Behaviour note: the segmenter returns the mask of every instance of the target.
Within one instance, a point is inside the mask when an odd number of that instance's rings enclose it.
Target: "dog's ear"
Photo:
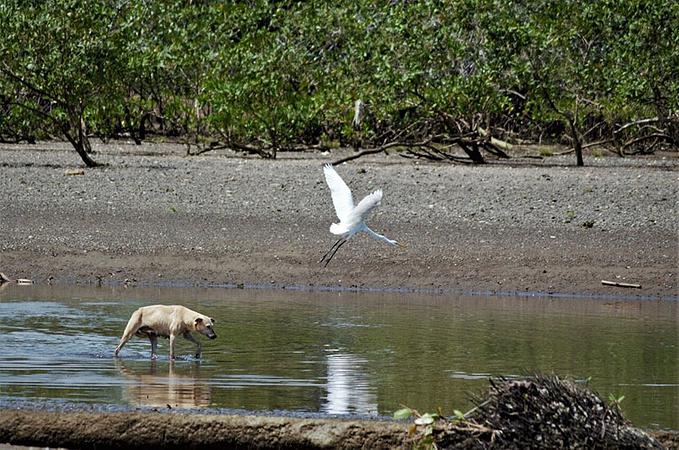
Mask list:
[[[217,322],[212,318],[209,318],[210,320],[213,324]]]
[[[195,322],[196,324],[201,323],[203,322],[203,318],[201,317],[197,317],[195,320]]]

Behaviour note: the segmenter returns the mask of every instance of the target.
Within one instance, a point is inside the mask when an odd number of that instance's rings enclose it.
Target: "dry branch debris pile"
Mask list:
[[[607,404],[593,392],[556,376],[536,375],[523,380],[491,379],[489,391],[475,400],[477,407],[466,420],[451,423],[436,433],[436,442],[439,448],[514,448],[518,449],[541,448],[586,449],[612,448],[621,449],[659,449],[663,448],[658,442],[626,420],[616,404]]]

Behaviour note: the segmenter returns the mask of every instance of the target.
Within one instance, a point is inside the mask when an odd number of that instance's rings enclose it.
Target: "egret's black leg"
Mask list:
[[[326,260],[324,266],[324,267],[328,267],[327,266],[330,261],[335,255],[339,249],[342,245],[348,241],[346,240],[342,240],[341,242],[334,250]]]
[[[340,238],[340,239],[336,241],[330,249],[323,256],[319,261],[318,264],[322,263],[329,254],[332,253],[332,252],[338,244],[343,241],[343,238]]]

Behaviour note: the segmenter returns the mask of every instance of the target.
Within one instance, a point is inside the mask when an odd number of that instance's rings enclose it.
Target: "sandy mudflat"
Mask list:
[[[384,201],[368,224],[377,231],[408,245],[405,249],[390,247],[359,234],[344,246],[326,269],[316,261],[336,241],[327,229],[335,218],[328,189],[323,178],[322,165],[348,153],[287,153],[274,162],[227,152],[185,158],[183,146],[163,144],[131,145],[123,144],[97,145],[95,158],[107,167],[84,170],[78,157],[66,144],[44,143],[36,145],[0,145],[0,270],[12,278],[32,278],[38,283],[111,283],[215,285],[250,284],[314,287],[407,288],[430,290],[525,292],[678,298],[679,251],[679,160],[676,153],[643,158],[587,157],[585,168],[575,168],[571,156],[472,166],[415,162],[392,154],[362,158],[337,168],[358,199],[376,188],[384,189]],[[601,280],[640,284],[642,289],[602,286]]]

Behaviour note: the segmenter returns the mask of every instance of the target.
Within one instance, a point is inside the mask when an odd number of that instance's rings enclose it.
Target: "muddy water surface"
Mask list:
[[[447,413],[471,408],[469,394],[486,389],[488,376],[518,376],[529,371],[553,372],[586,382],[604,398],[625,396],[621,407],[637,426],[679,428],[679,344],[677,301],[514,298],[471,296],[433,296],[397,293],[337,293],[282,290],[73,288],[10,285],[0,289],[0,406],[30,404],[99,404],[132,407],[232,409],[340,414],[389,415],[403,404],[428,412],[440,407]],[[217,340],[203,339],[203,360],[194,360],[192,343],[178,339],[178,362],[168,361],[168,341],[160,340],[159,360],[150,361],[150,343],[136,337],[121,351],[121,358],[113,358],[113,351],[131,313],[138,307],[155,303],[182,304],[216,318]]]

